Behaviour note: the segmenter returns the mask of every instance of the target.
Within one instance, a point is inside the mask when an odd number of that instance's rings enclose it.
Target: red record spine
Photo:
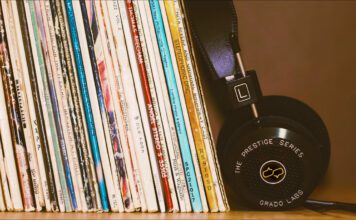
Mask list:
[[[152,133],[151,132],[152,137],[155,147],[156,155],[158,162],[164,195],[167,207],[170,212],[173,210],[173,202],[171,197],[170,192],[169,184],[167,174],[167,170],[163,156],[162,149],[158,132],[158,129],[152,102],[145,64],[143,58],[143,54],[138,31],[132,0],[127,0],[125,1],[132,37],[133,43],[135,48],[136,58],[140,75],[142,88],[144,93],[144,97],[147,109],[147,113]]]

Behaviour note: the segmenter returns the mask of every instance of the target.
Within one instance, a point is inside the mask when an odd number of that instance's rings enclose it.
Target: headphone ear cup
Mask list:
[[[305,181],[299,179],[305,190],[304,199],[315,187],[318,181],[326,171],[330,155],[330,145],[327,130],[323,122],[317,114],[309,107],[301,102],[291,98],[280,96],[266,96],[261,99],[257,106],[259,118],[255,120],[249,106],[242,108],[228,116],[220,132],[218,142],[218,150],[219,156],[222,166],[222,170],[227,181],[234,187],[240,186],[236,191],[245,189],[243,193],[238,192],[241,201],[245,201],[251,205],[255,204],[256,199],[263,195],[267,195],[262,185],[254,189],[248,187],[241,178],[251,178],[246,175],[235,177],[231,169],[235,164],[235,155],[241,153],[250,141],[268,137],[272,137],[273,133],[269,136],[262,130],[265,128],[274,128],[276,132],[282,128],[296,133],[299,138],[295,139],[302,141],[300,145],[307,152],[304,165],[299,164],[298,167],[305,167],[296,173],[304,172],[301,177],[306,177]],[[275,152],[274,147],[269,150],[260,148],[262,152],[249,156],[252,160],[259,161],[263,161],[268,157],[280,158],[280,161],[287,163],[287,167],[297,167],[288,161],[294,157],[288,153],[281,157],[279,152]],[[253,166],[245,169],[251,171],[256,168]],[[300,205],[302,201],[300,201],[294,205]],[[293,207],[292,206],[286,206],[282,209]],[[288,187],[288,184],[284,186]]]

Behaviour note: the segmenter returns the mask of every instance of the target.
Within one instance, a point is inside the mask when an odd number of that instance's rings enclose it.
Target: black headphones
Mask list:
[[[208,74],[213,79],[215,92],[227,115],[226,120],[219,135],[217,149],[221,168],[227,185],[236,195],[237,200],[243,205],[257,209],[270,210],[284,210],[303,205],[313,208],[341,208],[355,211],[355,205],[341,203],[316,201],[307,199],[324,175],[327,169],[330,157],[330,143],[327,129],[322,120],[314,110],[305,104],[292,98],[281,96],[262,96],[255,71],[245,71],[241,57],[237,34],[237,15],[232,1],[218,1],[214,0],[198,1],[183,1],[190,31],[195,44],[198,48],[200,63],[202,63],[202,74]]]

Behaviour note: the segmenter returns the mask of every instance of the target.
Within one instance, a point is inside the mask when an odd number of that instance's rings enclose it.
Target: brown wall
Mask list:
[[[239,33],[242,52],[246,69],[253,69],[257,70],[262,88],[265,95],[279,94],[294,97],[303,101],[316,110],[324,120],[329,130],[332,146],[332,153],[330,166],[326,178],[313,196],[320,199],[343,200],[356,202],[356,1],[238,1],[234,0],[239,18]],[[213,130],[216,138],[221,125],[222,117],[214,102],[210,99],[208,105],[213,126]],[[354,187],[352,195],[346,192],[341,195],[335,191],[342,191]],[[208,98],[210,91],[206,91]]]

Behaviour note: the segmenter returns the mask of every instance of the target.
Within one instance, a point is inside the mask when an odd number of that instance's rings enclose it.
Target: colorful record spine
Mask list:
[[[20,130],[21,124],[19,113],[19,109],[17,105],[16,98],[15,82],[14,82],[7,45],[7,38],[4,25],[2,10],[0,10],[0,71],[1,75],[0,90],[0,105],[5,107],[0,108],[0,131],[2,138],[2,146],[8,146],[3,148],[5,158],[4,171],[1,167],[1,176],[5,175],[2,181],[7,180],[9,181],[9,190],[11,195],[6,195],[8,194],[5,189],[5,195],[7,206],[9,211],[13,210],[18,211],[23,210],[23,205],[21,197],[19,181],[20,179],[21,188],[22,190],[22,176],[18,177],[17,172],[12,172],[17,170],[15,163],[16,161],[14,155],[18,160],[21,156],[26,159],[24,154],[20,154],[22,151],[17,151],[19,147],[21,150],[25,148],[22,144],[23,137],[22,130]],[[20,164],[18,161],[19,173],[23,172],[20,168]],[[2,186],[6,188],[6,184]],[[15,148],[15,154],[13,153]]]
[[[215,168],[212,171],[213,178],[218,200],[219,207],[219,211],[224,212],[229,210],[229,206],[226,195],[220,172],[218,160],[216,152],[216,147],[214,146],[214,142],[212,138],[211,126],[210,126],[208,118],[208,112],[204,100],[204,95],[202,91],[202,87],[198,72],[199,70],[197,65],[195,65],[197,62],[195,51],[192,46],[193,46],[193,42],[192,37],[189,31],[188,24],[188,19],[184,12],[185,10],[183,1],[180,5],[179,0],[175,0],[175,6],[177,13],[177,19],[183,21],[178,23],[182,30],[186,30],[188,33],[184,31],[182,32],[183,38],[183,43],[186,53],[188,69],[192,71],[190,75],[193,88],[193,93],[197,98],[197,106],[199,113],[201,126],[204,139],[206,146],[208,146],[207,150],[210,167]]]
[[[93,73],[93,77],[95,81],[95,86],[97,91],[100,104],[103,108],[102,112],[103,118],[107,118],[110,129],[110,138],[106,141],[111,142],[111,149],[107,149],[114,152],[112,161],[110,161],[113,172],[114,182],[117,186],[115,189],[117,195],[121,195],[119,202],[119,210],[120,212],[124,211],[124,204],[127,211],[133,211],[133,206],[128,183],[127,174],[124,158],[123,157],[122,146],[117,126],[117,122],[113,107],[113,102],[110,89],[108,83],[108,77],[106,71],[106,65],[104,62],[103,45],[100,36],[100,31],[98,28],[96,12],[94,8],[94,2],[91,1],[86,3],[81,1],[81,5],[83,20],[87,37],[88,47]]]
[[[165,2],[161,1],[159,2],[164,25],[171,57],[176,80],[178,87],[178,92],[180,97],[186,128],[187,133],[192,157],[198,184],[200,195],[203,209],[202,212],[208,212],[209,210],[205,193],[204,186],[199,166],[198,158],[196,150],[191,126],[190,125],[190,121],[183,90],[183,85],[180,79],[178,64],[176,57],[169,25],[165,9],[164,3]]]
[[[69,79],[69,66],[65,54],[63,41],[60,29],[65,29],[64,25],[60,26],[59,17],[56,8],[55,2],[51,0],[46,2],[46,8],[50,7],[51,14],[54,21],[59,21],[53,23],[54,28],[55,32],[55,38],[57,43],[59,62],[61,67],[63,80],[63,84],[65,95],[67,99],[69,116],[72,126],[68,133],[73,133],[74,142],[74,146],[71,147],[73,164],[77,180],[81,203],[82,207],[82,211],[86,212],[93,209],[93,205],[90,191],[88,183],[88,175],[87,170],[85,166],[85,159],[83,155],[83,148],[81,139],[78,126],[78,118],[75,113],[74,103],[71,89]]]
[[[132,136],[133,143],[132,145],[134,148],[139,168],[143,191],[144,195],[140,201],[145,200],[148,212],[154,212],[158,211],[154,186],[147,149],[144,132],[138,105],[135,88],[132,77],[131,69],[129,63],[124,34],[123,32],[122,21],[120,14],[118,2],[112,0],[106,2],[110,18],[114,47],[116,54],[117,63],[119,64],[120,73],[116,75],[119,81],[124,82],[122,84],[126,101],[125,108],[126,106],[127,127],[128,135]],[[143,207],[141,211],[144,211]]]
[[[102,204],[103,211],[109,211],[109,204],[108,197],[105,185],[106,183],[109,194],[111,208],[117,210],[117,206],[113,184],[112,174],[108,167],[110,167],[108,159],[108,154],[106,148],[106,143],[103,128],[96,92],[93,91],[95,87],[92,79],[89,85],[87,83],[87,75],[89,77],[93,75],[91,69],[83,65],[82,51],[88,51],[85,37],[82,36],[80,41],[77,30],[77,25],[80,24],[81,31],[85,32],[83,23],[82,16],[75,16],[72,1],[66,0],[65,4],[66,8],[71,36],[75,59],[77,68],[77,72],[81,91],[87,124],[96,170]],[[80,2],[73,2],[76,7],[76,13],[80,13]],[[89,97],[88,86],[91,86],[91,92]],[[102,169],[102,162],[106,169]],[[90,57],[85,60],[90,62]],[[88,56],[88,52],[83,54],[84,55]],[[103,170],[105,175],[105,181],[104,179]]]
[[[27,63],[33,98],[37,121],[37,127],[38,133],[38,137],[35,142],[36,142],[36,150],[38,161],[39,171],[42,187],[44,198],[45,206],[47,211],[52,211],[51,202],[55,201],[55,188],[48,146],[48,142],[46,137],[42,110],[39,90],[38,89],[34,64],[34,58],[32,54],[31,45],[30,35],[27,26],[27,22],[25,10],[23,1],[17,1],[17,7],[18,13],[20,20],[20,24],[22,32],[22,36]],[[52,207],[55,209],[57,207]]]
[[[34,68],[31,75],[32,80],[31,81],[33,89],[37,93],[36,112],[38,120],[38,126],[39,132],[42,136],[41,140],[44,168],[45,174],[41,173],[41,176],[46,176],[47,184],[47,189],[44,188],[45,195],[47,192],[49,197],[46,201],[46,211],[58,211],[58,205],[56,191],[55,174],[53,173],[58,172],[52,169],[52,163],[56,161],[51,162],[51,144],[52,138],[46,134],[46,124],[48,121],[48,116],[46,110],[47,108],[42,106],[42,104],[45,100],[43,88],[43,85],[38,83],[41,77],[37,76],[39,75],[41,70],[39,65],[36,47],[32,25],[32,20],[29,9],[28,1],[18,2],[19,13],[25,16],[26,14],[27,21],[23,20],[21,24],[23,32],[23,35],[29,36],[26,43],[29,51],[33,53],[27,52],[32,58],[32,68]],[[41,162],[39,158],[39,165]]]
[[[50,89],[47,78],[47,72],[51,72],[50,63],[47,53],[46,54],[47,49],[44,30],[40,9],[38,2],[26,1],[25,4],[26,13],[32,18],[28,21],[29,33],[34,35],[30,38],[33,51],[34,57],[39,59],[35,59],[35,67],[39,68],[39,71],[36,71],[37,84],[39,88],[43,112],[48,114],[43,114],[46,130],[47,137],[54,176],[56,188],[59,209],[63,212],[70,206],[64,172],[61,155],[58,136],[57,135],[55,116],[53,109]]]
[[[102,207],[99,189],[95,168],[95,166],[92,154],[88,132],[86,120],[84,116],[85,113],[81,94],[80,93],[80,85],[78,80],[77,73],[74,60],[75,58],[73,53],[70,33],[67,16],[65,16],[65,1],[55,1],[59,18],[59,22],[63,28],[61,28],[61,33],[63,41],[66,59],[67,59],[68,68],[70,85],[72,90],[72,94],[76,112],[76,116],[78,119],[78,123],[79,131],[81,139],[86,166],[88,170],[88,183],[91,193],[92,200],[93,204],[93,211],[102,212]]]
[[[64,18],[62,9],[59,1],[50,0],[52,12],[52,14],[56,14],[58,21],[54,23],[57,25],[56,31],[56,36],[61,53],[61,61],[64,63],[61,65],[65,66],[65,72],[64,81],[66,84],[67,93],[70,94],[71,100],[71,118],[74,132],[80,168],[81,172],[85,199],[83,202],[85,202],[87,206],[88,211],[93,211],[96,206],[96,198],[94,191],[94,187],[92,183],[91,178],[90,167],[88,157],[88,144],[86,140],[86,133],[84,133],[82,112],[80,110],[80,104],[78,92],[78,89],[75,82],[73,63],[68,42],[68,35],[66,30]]]
[[[133,146],[133,142],[130,130],[128,124],[128,114],[126,104],[127,102],[123,87],[123,83],[120,76],[121,72],[117,61],[118,59],[116,55],[113,37],[110,24],[109,14],[106,3],[100,0],[100,6],[98,1],[95,3],[101,7],[96,8],[101,8],[99,17],[103,22],[99,22],[100,26],[105,27],[101,29],[102,39],[106,39],[106,47],[104,47],[104,53],[108,66],[109,80],[114,100],[115,100],[114,105],[116,115],[119,127],[119,132],[123,147],[124,157],[127,167],[129,180],[134,206],[136,210],[147,211],[147,206],[143,190],[141,178],[139,174],[137,158]]]
[[[69,174],[67,174],[67,179],[69,190],[71,196],[72,206],[74,211],[78,211],[87,210],[86,204],[82,204],[81,199],[82,197],[84,201],[84,196],[80,170],[78,165],[78,161],[74,137],[73,134],[73,127],[70,118],[70,113],[69,102],[67,95],[63,77],[64,76],[64,72],[61,64],[54,26],[53,15],[52,16],[50,5],[48,0],[41,1],[42,16],[46,19],[44,19],[45,26],[48,31],[46,32],[47,40],[47,44],[51,46],[48,49],[52,64],[52,74],[54,85],[56,91],[63,134],[65,146],[62,151],[66,153],[65,165],[67,163]],[[66,149],[66,152],[63,150]]]
[[[166,135],[167,147],[169,152],[169,156],[172,166],[172,171],[175,182],[177,194],[179,201],[181,212],[191,212],[191,207],[184,172],[183,164],[181,156],[180,149],[171,106],[162,64],[152,18],[150,6],[148,1],[138,1],[145,33],[147,43],[149,50],[154,80],[161,108],[164,129]]]
[[[17,7],[17,3],[15,1],[11,1],[8,6],[12,11],[12,16],[14,23],[15,30],[12,34],[16,34],[17,48],[17,53],[20,64],[18,65],[19,69],[20,76],[23,81],[25,86],[23,101],[25,107],[24,109],[29,111],[29,115],[30,123],[28,124],[29,132],[25,132],[25,138],[28,155],[28,159],[31,171],[34,196],[35,198],[36,210],[41,211],[44,205],[44,198],[43,191],[42,187],[36,148],[38,147],[41,149],[41,144],[39,135],[38,131],[39,131],[37,124],[38,124],[35,107],[33,95],[36,91],[32,91],[31,85],[31,81],[29,76],[31,75],[29,67],[27,64],[27,61],[25,51],[24,40],[22,37],[22,32],[20,22],[20,18]],[[26,126],[22,128],[27,129]]]
[[[154,112],[152,98],[149,86],[147,71],[143,58],[143,53],[139,37],[139,33],[137,28],[137,24],[134,12],[133,4],[131,0],[125,0],[126,8],[129,19],[131,30],[133,44],[135,45],[136,54],[136,58],[140,74],[141,80],[142,89],[144,90],[144,96],[146,104],[147,110],[147,115],[149,119],[151,128],[152,136],[154,143],[156,152],[156,156],[158,161],[165,199],[168,211],[172,212],[174,208],[170,190],[167,167],[166,167],[159,135],[158,127]]]
[[[7,39],[12,69],[13,77],[15,81],[15,86],[17,94],[18,106],[19,111],[18,114],[21,119],[22,127],[21,132],[24,132],[22,136],[21,142],[15,144],[20,174],[20,180],[22,180],[22,194],[24,203],[25,211],[34,211],[36,206],[31,181],[31,177],[28,158],[26,152],[25,133],[29,141],[28,145],[32,147],[30,144],[32,139],[32,136],[30,128],[30,124],[29,113],[27,107],[24,102],[25,96],[26,98],[25,92],[24,83],[21,76],[21,63],[20,63],[16,45],[13,41],[14,39],[11,37]],[[6,33],[11,36],[16,36],[15,28],[14,25],[13,16],[10,15],[12,11],[9,6],[10,2],[1,2],[2,10],[4,18],[6,30]],[[13,131],[17,129],[12,129]]]
[[[3,142],[1,132],[1,127],[0,130],[0,171],[1,183],[4,201],[5,209],[8,211],[14,211],[12,198],[11,197],[9,188],[8,178],[7,178],[9,170],[7,169],[6,164],[6,160],[4,156],[5,154]],[[0,86],[1,87],[0,90],[4,86]],[[1,93],[3,91],[0,91],[0,92]]]
[[[47,49],[49,62],[49,66],[47,66],[47,70],[51,69],[47,74],[51,95],[54,113],[56,120],[56,124],[57,134],[59,138],[64,168],[69,195],[69,198],[71,202],[71,209],[65,211],[81,210],[80,201],[77,195],[78,193],[78,187],[75,176],[74,171],[72,164],[71,149],[72,145],[71,140],[68,134],[68,131],[70,127],[68,120],[68,109],[66,105],[64,94],[65,91],[63,87],[62,77],[60,68],[60,64],[58,60],[58,56],[55,39],[53,26],[52,25],[52,19],[50,18],[49,9],[46,5],[46,1],[40,1],[40,5],[41,13],[43,19],[44,33],[45,34],[44,38],[46,42]]]
[[[118,1],[119,9],[122,21],[123,28],[130,62],[130,66],[132,71],[132,75],[134,83],[134,86],[137,96],[138,105],[140,110],[143,127],[145,133],[148,152],[149,152],[149,157],[151,161],[152,174],[154,180],[158,203],[161,212],[166,212],[166,207],[164,198],[164,194],[160,175],[160,171],[158,161],[156,157],[155,148],[152,137],[151,130],[150,122],[147,113],[146,115],[147,110],[145,101],[144,96],[144,91],[142,90],[139,70],[138,63],[136,59],[136,55],[134,43],[133,43],[128,13],[127,13],[125,1]]]
[[[186,174],[188,187],[190,194],[190,198],[192,206],[194,211],[198,212],[202,210],[202,203],[201,199],[196,175],[195,174],[193,160],[192,155],[190,151],[190,147],[186,129],[184,119],[181,100],[180,101],[177,83],[175,76],[171,57],[169,47],[165,33],[165,29],[162,17],[160,6],[158,1],[150,0],[150,4],[152,16],[154,23],[156,34],[166,78],[167,86],[169,91],[171,103],[177,130],[178,138],[180,144],[182,157]]]
[[[115,149],[115,160],[119,159],[124,161],[120,163],[126,166],[122,167],[125,173],[119,172],[121,180],[119,181],[125,180],[125,187],[121,186],[121,191],[125,206],[125,211],[130,212],[136,210],[140,210],[142,206],[138,192],[138,186],[141,187],[139,180],[136,177],[134,169],[137,165],[132,162],[136,159],[130,154],[130,147],[126,130],[124,127],[123,117],[123,111],[121,107],[121,99],[118,98],[118,91],[116,85],[116,81],[115,77],[116,73],[114,69],[113,59],[117,59],[113,55],[110,45],[108,33],[107,21],[104,18],[104,12],[106,4],[103,4],[102,1],[94,1],[95,5],[97,30],[99,30],[97,38],[98,47],[95,49],[99,49],[99,53],[101,57],[97,62],[100,69],[100,74],[102,78],[107,80],[104,84],[106,88],[105,94],[110,96],[110,103],[106,103],[107,107],[109,105],[113,112],[112,117],[115,117],[118,134],[120,141],[117,149]]]
[[[183,45],[183,37],[181,34],[184,30],[179,28],[178,23],[183,21],[178,21],[176,13],[175,6],[173,1],[165,1],[165,7],[168,19],[173,43],[177,60],[179,71],[180,77],[182,82],[184,95],[192,129],[193,136],[196,149],[205,189],[205,192],[209,203],[209,207],[211,212],[215,212],[219,211],[218,203],[210,167],[209,164],[201,127],[200,126],[200,122],[199,113],[197,109],[195,100],[200,96],[193,96],[193,91],[192,84],[190,76],[190,71],[188,70],[187,61],[185,54],[185,49]],[[191,64],[189,67],[191,68]]]
[[[138,1],[133,1],[134,12],[135,14],[138,33],[140,40],[142,51],[143,59],[146,69],[148,82],[151,96],[154,115],[157,125],[157,129],[161,145],[161,148],[167,172],[167,176],[169,184],[173,207],[172,211],[176,212],[180,211],[178,202],[174,183],[171,170],[171,166],[168,154],[166,138],[166,132],[164,132],[163,124],[162,120],[166,120],[166,116],[161,114],[161,110],[163,107],[162,99],[157,98],[163,94],[161,93],[157,94],[156,88],[153,77],[153,69],[156,75],[157,71],[154,58],[149,56],[149,52],[152,56],[153,52],[152,45],[145,42],[148,41],[147,40],[144,34],[143,26],[140,13],[138,7]]]

